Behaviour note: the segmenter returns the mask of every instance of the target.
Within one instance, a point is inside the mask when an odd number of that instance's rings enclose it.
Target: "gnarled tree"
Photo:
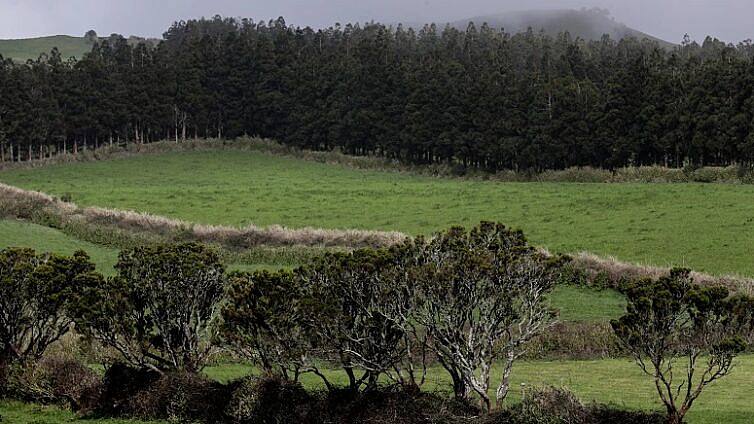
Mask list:
[[[228,301],[222,308],[222,318],[221,337],[239,355],[260,366],[265,373],[271,375],[278,375],[286,379],[298,380],[300,373],[311,372],[321,377],[325,384],[330,388],[330,383],[319,370],[311,356],[313,350],[304,327],[301,305],[303,301],[301,290],[292,272],[286,271],[273,272],[260,271],[252,273],[235,273],[230,276],[227,294]]]
[[[558,267],[532,249],[521,232],[509,230],[501,224],[482,222],[479,226],[468,232],[458,226],[437,236],[424,246],[423,272],[419,273],[418,284],[416,319],[425,329],[431,340],[430,344],[440,363],[450,373],[456,397],[467,398],[474,390],[488,410],[491,404],[488,392],[492,367],[499,358],[506,358],[501,384],[497,391],[498,404],[502,403],[508,391],[510,374],[513,363],[524,351],[526,342],[552,324],[554,315],[545,304],[545,297],[557,280]]]
[[[66,311],[80,290],[84,289],[85,276],[92,273],[95,268],[86,253],[80,251],[69,257],[52,254],[37,255],[34,250],[28,249],[11,248],[0,251],[0,362],[35,360],[41,358],[48,346],[59,339],[69,331],[72,321]]]
[[[404,260],[414,246],[408,244],[394,248],[377,250],[363,249],[348,253],[329,254],[314,264],[298,271],[304,293],[305,322],[313,345],[321,350],[330,360],[340,363],[349,377],[349,386],[354,390],[365,384],[367,388],[374,387],[382,373],[398,380],[394,372],[407,356],[408,350],[406,329],[412,308],[413,296],[412,290],[404,277],[407,270]],[[364,373],[359,378],[354,374],[354,369],[361,369]]]
[[[212,350],[212,343],[217,331],[214,321],[219,310],[224,288],[224,270],[219,257],[213,249],[194,243],[171,245],[145,246],[121,252],[116,268],[119,274],[111,279],[93,278],[74,312],[77,324],[81,331],[118,351],[124,361],[134,366],[145,367],[160,371],[168,369],[178,369],[194,372],[201,370]]]
[[[673,269],[668,275],[660,278],[656,281],[644,280],[627,290],[628,310],[624,316],[612,322],[612,326],[619,340],[645,373],[653,378],[657,392],[667,411],[669,423],[680,424],[695,401],[709,384],[731,373],[734,358],[747,346],[742,336],[751,332],[754,301],[746,296],[729,297],[727,289],[720,287],[701,287],[693,283],[688,269]]]

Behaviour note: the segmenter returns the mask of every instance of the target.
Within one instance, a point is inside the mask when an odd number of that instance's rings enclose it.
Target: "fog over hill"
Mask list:
[[[103,2],[99,0],[0,0],[0,39],[14,39],[64,34],[79,36],[91,28],[104,35],[112,33],[135,34],[144,37],[159,37],[173,21],[218,15],[268,20],[283,16],[287,22],[304,27],[325,28],[336,23],[359,22],[452,22],[476,16],[493,16],[521,10],[589,9],[597,7],[609,10],[616,20],[642,32],[678,44],[687,32],[693,39],[701,42],[708,35],[734,44],[754,36],[752,0],[463,0],[274,0],[215,0],[211,1],[185,0],[128,0],[117,2]]]
[[[588,9],[533,10],[519,11],[473,17],[459,20],[449,23],[453,26],[461,30],[465,29],[470,21],[478,26],[485,23],[496,29],[503,29],[507,32],[512,34],[526,31],[529,27],[536,32],[542,30],[552,35],[568,31],[574,38],[578,37],[587,40],[599,40],[605,33],[614,39],[621,39],[626,37],[645,38],[658,42],[664,47],[672,47],[673,44],[627,26],[611,17],[609,10],[596,8]]]

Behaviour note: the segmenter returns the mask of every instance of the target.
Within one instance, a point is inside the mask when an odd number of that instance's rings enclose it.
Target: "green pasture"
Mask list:
[[[118,250],[79,240],[69,236],[56,229],[19,221],[0,219],[0,249],[11,247],[25,247],[32,248],[39,252],[52,252],[69,255],[78,250],[85,250],[101,272],[110,274],[117,260]]]
[[[29,59],[35,60],[42,54],[49,54],[52,49],[57,47],[64,61],[71,57],[81,58],[92,49],[92,43],[88,41],[83,37],[76,37],[64,35],[51,36],[23,39],[10,39],[0,40],[0,55],[6,58],[10,58],[17,62],[22,63]]]
[[[250,152],[222,151],[173,153],[0,172],[1,182],[58,195],[69,194],[79,205],[92,205],[148,212],[200,223],[242,226],[280,224],[293,227],[353,228],[402,231],[411,234],[429,234],[457,224],[469,226],[484,220],[498,220],[525,231],[534,243],[557,252],[589,251],[602,255],[613,255],[620,260],[657,265],[680,265],[715,274],[754,275],[754,200],[754,185],[710,184],[588,184],[566,183],[507,183],[426,177],[403,173],[354,170],[340,166]]]

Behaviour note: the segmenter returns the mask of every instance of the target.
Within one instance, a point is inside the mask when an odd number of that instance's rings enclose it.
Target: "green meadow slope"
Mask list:
[[[91,51],[93,44],[82,37],[76,37],[65,35],[52,36],[23,39],[12,39],[0,40],[0,55],[6,58],[10,58],[18,62],[24,62],[29,59],[36,60],[41,54],[50,52],[53,48],[57,47],[61,54],[64,60],[73,57],[81,59],[85,53]]]
[[[113,273],[113,266],[117,260],[118,250],[75,239],[55,229],[20,221],[0,219],[0,249],[11,247],[25,247],[32,248],[39,252],[52,252],[69,255],[78,250],[86,251],[101,272],[108,274]]]
[[[234,225],[283,225],[293,227],[352,228],[402,231],[411,234],[429,234],[457,224],[469,226],[484,220],[498,220],[525,231],[533,243],[557,252],[589,251],[602,255],[612,255],[625,261],[658,265],[684,265],[706,273],[754,275],[754,261],[749,252],[754,240],[754,186],[713,184],[588,184],[566,183],[505,183],[416,176],[408,173],[365,171],[254,152],[220,151],[170,153],[0,172],[2,182],[59,196],[67,194],[78,204],[144,211],[199,223]]]

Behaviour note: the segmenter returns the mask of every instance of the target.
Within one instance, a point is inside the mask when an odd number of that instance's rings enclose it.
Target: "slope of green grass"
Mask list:
[[[68,164],[43,168],[0,172],[0,182],[59,195],[70,193],[76,203],[150,212],[201,223],[239,225],[254,223],[260,225],[280,224],[293,227],[355,228],[404,231],[410,234],[427,234],[458,224],[469,226],[481,220],[498,220],[525,231],[534,243],[559,252],[589,251],[604,255],[614,255],[621,260],[658,265],[686,265],[705,272],[754,275],[754,260],[747,254],[754,239],[754,186],[702,184],[586,184],[564,183],[505,183],[436,178],[397,173],[353,170],[338,166],[248,152],[222,151],[171,153],[108,161]]]
[[[60,52],[63,59],[66,60],[71,57],[75,57],[80,60],[85,53],[89,52],[92,48],[92,44],[83,37],[75,37],[64,35],[53,36],[23,39],[12,39],[0,40],[0,55],[6,58],[10,58],[17,62],[24,62],[29,59],[36,60],[43,53],[49,54],[54,47],[57,47]]]
[[[6,220],[0,219],[0,249],[10,247],[27,247],[32,248],[39,252],[51,252],[69,255],[78,250],[83,250],[88,253],[100,272],[107,274],[112,274],[114,265],[117,260],[118,251],[113,249],[75,239],[55,229],[29,223],[12,220]]]

